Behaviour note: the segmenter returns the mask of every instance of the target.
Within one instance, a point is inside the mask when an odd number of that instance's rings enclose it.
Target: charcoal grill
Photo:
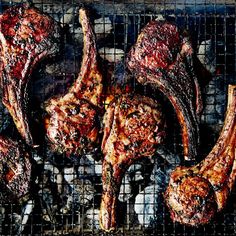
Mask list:
[[[48,13],[56,19],[60,20],[65,29],[64,40],[65,45],[60,56],[50,61],[43,62],[36,70],[34,74],[35,79],[31,84],[31,100],[38,101],[37,104],[31,104],[33,117],[40,117],[40,103],[48,98],[48,90],[55,94],[65,91],[68,86],[76,77],[80,67],[82,43],[75,43],[74,34],[76,33],[73,25],[78,24],[76,7],[80,7],[82,3],[89,8],[93,19],[109,17],[112,23],[113,31],[108,35],[101,31],[98,43],[98,48],[107,47],[121,49],[126,53],[134,43],[142,27],[152,19],[161,18],[176,22],[179,26],[188,30],[195,50],[200,56],[209,45],[203,41],[211,40],[211,60],[215,70],[214,74],[210,80],[207,73],[202,75],[205,85],[203,90],[204,110],[201,119],[201,146],[198,160],[206,156],[213,146],[223,125],[227,93],[227,85],[231,83],[236,84],[236,17],[236,5],[234,0],[216,0],[212,1],[204,0],[170,0],[160,1],[146,0],[100,1],[94,0],[80,1],[70,0],[66,1],[46,0],[32,0],[36,7]],[[99,228],[96,221],[101,197],[101,181],[100,162],[90,159],[89,165],[96,166],[95,174],[87,173],[86,164],[82,164],[77,157],[69,158],[48,153],[47,148],[43,146],[39,153],[31,154],[38,162],[35,169],[36,181],[36,186],[32,191],[31,203],[34,207],[27,221],[23,222],[19,220],[24,204],[2,204],[0,212],[0,235],[15,235],[18,231],[22,235],[105,235]],[[236,205],[235,201],[236,193],[234,189],[223,212],[217,215],[216,219],[207,225],[195,228],[172,223],[167,209],[164,204],[160,201],[157,214],[157,219],[148,227],[139,223],[137,215],[134,211],[135,196],[150,184],[150,174],[149,169],[156,165],[165,171],[167,163],[165,160],[161,161],[156,157],[154,163],[142,163],[143,181],[135,183],[134,196],[120,204],[120,225],[119,230],[115,235],[190,235],[194,236],[213,235],[236,235]],[[61,211],[68,197],[65,180],[59,181],[61,174],[65,176],[65,168],[73,168],[81,171],[70,172],[71,175],[78,175],[79,180],[85,180],[88,175],[94,189],[88,205],[78,204],[78,200],[71,189],[75,183],[71,184],[69,192],[72,197],[70,211]],[[166,140],[167,149],[182,158],[182,150],[179,126],[172,107],[161,95],[147,87],[142,88],[135,82],[131,82],[134,89],[141,90],[145,94],[162,99],[166,109],[170,133]],[[124,64],[120,61],[120,68],[111,63],[103,62],[103,68],[112,70],[113,74],[121,68],[120,74],[124,74],[124,85],[130,76],[124,70]],[[24,1],[19,0],[9,1],[0,0],[0,12],[10,6]],[[42,180],[42,175],[50,179],[50,186]],[[81,196],[86,182],[82,181]],[[51,202],[48,194],[48,188],[52,193]],[[71,20],[70,25],[66,25],[69,16]],[[50,69],[59,64],[60,69]],[[1,109],[1,119],[6,115]],[[99,160],[99,150],[95,155]],[[143,212],[143,218],[147,217],[147,213]],[[7,125],[13,126],[11,120]],[[198,50],[201,44],[203,50]],[[120,56],[114,52],[114,57]],[[123,182],[123,187],[129,183]],[[70,34],[68,27],[72,27]],[[103,21],[102,26],[107,27]],[[14,127],[10,131],[14,133]],[[38,155],[44,157],[39,159]],[[105,85],[109,87],[109,82]]]

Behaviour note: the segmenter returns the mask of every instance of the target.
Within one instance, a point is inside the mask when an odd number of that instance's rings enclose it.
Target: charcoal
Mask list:
[[[34,200],[30,199],[23,205],[21,210],[21,214],[16,213],[18,212],[13,212],[12,216],[12,220],[14,223],[14,225],[13,229],[14,235],[21,235],[28,221],[30,216],[33,211],[34,207]]]
[[[35,204],[34,200],[30,199],[30,201],[29,199],[24,207],[23,206],[21,217],[20,228],[19,226],[18,234],[21,234],[23,231],[28,221],[30,216],[33,211]]]
[[[164,147],[161,146],[157,148],[156,153],[162,158],[166,161],[168,162],[166,163],[172,166],[177,166],[181,164],[181,161],[179,156],[171,152],[167,149]]]
[[[74,212],[75,211],[79,209],[79,205],[75,203],[74,204],[74,200],[72,196],[73,195],[68,195],[67,198],[66,203],[60,210],[61,213],[66,214],[70,213],[72,210],[72,208]]]
[[[100,160],[99,162],[95,162],[95,168],[94,166],[95,170],[94,168],[95,172],[96,175],[101,177],[102,173],[102,163]]]
[[[162,187],[162,190],[168,183],[169,178],[167,177],[165,173],[159,166],[155,165],[151,174],[150,179],[153,183],[158,184]]]
[[[69,5],[63,4],[65,5],[59,4],[45,4],[41,5],[43,6],[43,12],[44,12],[48,14],[52,17],[57,21],[60,21],[61,17],[62,19],[63,13],[64,12],[66,12],[70,7]]]
[[[103,17],[105,18],[101,17],[103,18],[95,19],[94,24],[94,29],[96,36],[97,39],[101,39],[106,37],[106,36],[112,32],[113,26],[112,28],[112,23],[109,17]]]
[[[96,162],[92,159],[91,159],[89,155],[85,155],[81,157],[78,169],[78,173],[79,177],[83,178],[90,177],[94,176],[95,174],[94,162]]]
[[[76,27],[76,28],[72,25],[69,30],[71,34],[72,35],[74,40],[77,44],[82,45],[83,43],[83,35],[82,28],[80,27]]]
[[[56,166],[52,165],[50,162],[45,162],[44,167],[44,175],[47,174],[49,175],[50,179],[50,180],[52,183],[56,183],[57,187],[58,193],[61,193],[62,191],[62,183],[63,179],[62,175]]]
[[[43,220],[53,223],[57,222],[56,221],[56,217],[55,219],[56,213],[56,211],[58,207],[54,200],[53,194],[51,189],[47,188],[44,188],[39,190],[38,194],[40,198],[41,208],[42,212],[42,216]]]
[[[21,215],[15,212],[13,212],[12,215],[12,220],[14,223],[13,231],[16,236],[17,234],[17,233],[19,230],[21,226],[21,223],[22,219]]]
[[[3,232],[3,228],[2,230],[3,227],[3,225],[5,218],[5,208],[2,206],[0,206],[0,234],[1,236]]]
[[[64,173],[64,178],[67,182],[67,183],[71,184],[73,181],[73,180],[77,178],[77,176],[76,171],[74,167],[65,167],[63,171]]]
[[[224,89],[222,86],[222,78],[213,78],[211,82],[205,87],[206,100],[205,101],[206,104],[203,110],[203,113],[201,117],[201,123],[204,124],[208,125],[222,125],[224,120],[224,114],[226,103],[225,104],[226,98],[226,92],[225,94]],[[216,132],[218,132],[218,130],[217,126],[216,127]]]
[[[155,19],[157,21],[165,21],[165,17],[161,14],[158,14]]]
[[[70,7],[60,19],[59,21],[63,24],[68,24],[72,23],[72,25],[75,19],[75,15],[76,17],[78,13],[78,7]]]
[[[94,24],[94,29],[96,36],[97,40],[102,39],[106,37],[111,33],[113,28],[112,25],[111,20],[107,17],[103,18],[95,19]],[[71,25],[69,30],[74,40],[77,44],[82,45],[83,41],[83,35],[82,28],[80,27],[75,27],[77,26],[73,24]]]
[[[116,63],[114,69],[112,77],[112,83],[118,86],[124,86],[127,81],[127,78],[125,70],[125,66],[123,61],[118,61],[120,62]]]
[[[216,70],[216,57],[214,52],[213,41],[212,39],[208,39],[210,40],[206,40],[202,41],[199,47],[198,51],[197,56],[199,60],[202,64],[210,73],[214,74]]]
[[[162,214],[160,214],[161,200],[162,202],[161,197],[162,193],[161,192],[162,188],[161,186],[156,184],[157,185],[152,185],[147,187],[136,196],[134,209],[136,214],[137,214],[139,223],[146,228],[146,227],[150,227],[157,223]]]
[[[144,180],[144,176],[143,175],[144,169],[142,164],[138,163],[131,165],[128,170],[127,173],[129,173],[131,180],[135,182],[138,181]]]
[[[0,101],[0,132],[1,132],[7,129],[11,123],[11,118],[7,109],[2,103],[2,101]],[[0,88],[0,95],[2,98],[2,91]]]
[[[125,54],[123,50],[122,49],[112,48],[104,47],[99,49],[99,55],[100,55],[102,59],[106,60],[111,63],[117,63],[123,59],[124,58],[124,54]]]
[[[84,180],[76,179],[74,180],[73,181],[73,185],[71,185],[72,189],[72,194],[74,202],[78,202],[81,205],[85,205],[85,206],[89,204],[89,202],[93,199],[95,191],[94,187],[91,181],[87,180]]]
[[[85,214],[86,214],[86,226],[87,226],[91,229],[98,229],[100,228],[99,221],[99,210],[97,209],[91,208],[87,210]]]
[[[51,64],[47,64],[45,70],[47,74],[57,76],[62,76],[66,74],[71,74],[76,72],[75,69],[77,66],[75,62],[73,60],[69,59],[67,59]]]
[[[120,191],[118,199],[122,202],[125,202],[133,196],[132,191],[132,187],[130,182],[130,178],[129,174],[125,174],[125,176],[123,178],[122,183],[120,187]]]

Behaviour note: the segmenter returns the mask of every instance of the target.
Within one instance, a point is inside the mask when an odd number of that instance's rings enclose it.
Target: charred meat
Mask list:
[[[62,97],[50,99],[46,106],[46,110],[50,117],[46,120],[47,136],[51,143],[54,150],[58,152],[65,152],[68,154],[78,154],[90,151],[96,146],[98,140],[99,126],[99,116],[101,109],[101,96],[103,87],[102,82],[102,75],[99,69],[97,57],[97,51],[95,37],[92,26],[85,10],[83,9],[79,9],[80,20],[84,34],[84,54],[80,72],[76,81],[67,94]]]
[[[176,25],[163,21],[152,21],[144,27],[139,36],[136,43],[130,50],[127,60],[127,66],[141,84],[149,84],[154,87],[157,88],[167,96],[175,109],[182,131],[182,136],[185,159],[191,159],[195,157],[197,153],[197,149],[199,142],[199,138],[198,115],[202,108],[200,91],[197,79],[193,71],[192,60],[193,50],[189,41],[188,37],[181,33]]]
[[[31,177],[31,170],[32,168],[29,154],[19,142],[14,141],[9,138],[0,135],[0,185],[2,201],[10,202],[8,200],[18,200],[24,196],[29,192]]]
[[[116,209],[121,182],[124,174],[128,167],[140,158],[149,158],[154,154],[157,145],[161,143],[164,135],[164,128],[165,124],[160,105],[152,99],[150,98],[139,95],[124,95],[119,98],[110,104],[105,114],[104,121],[104,134],[102,144],[102,149],[104,156],[102,171],[103,192],[100,213],[100,224],[102,229],[108,232],[115,231],[117,222]]]
[[[53,56],[58,50],[59,36],[60,27],[52,18],[47,15],[42,13],[37,9],[26,4],[23,5],[11,7],[0,16],[0,49],[1,71],[1,82],[3,90],[3,103],[9,111],[14,121],[19,132],[29,145],[33,145],[33,139],[29,127],[27,111],[27,84],[34,68],[39,61],[49,56]]]
[[[228,99],[228,107],[224,125],[219,138],[209,155],[201,162],[197,165],[189,168],[183,167],[178,167],[171,175],[170,181],[165,195],[166,201],[171,213],[171,218],[175,221],[185,224],[196,226],[202,224],[208,223],[213,218],[217,211],[221,211],[225,205],[229,194],[235,182],[236,172],[236,154],[235,150],[236,146],[236,113],[235,115],[236,107],[236,86],[229,86]]]

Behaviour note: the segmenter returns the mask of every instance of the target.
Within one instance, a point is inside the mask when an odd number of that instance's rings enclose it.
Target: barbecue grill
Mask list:
[[[43,112],[42,103],[52,95],[61,94],[66,91],[76,78],[80,67],[83,45],[81,40],[82,32],[78,30],[80,26],[78,20],[78,8],[82,5],[90,10],[92,20],[99,29],[97,33],[98,40],[97,44],[104,59],[102,63],[106,76],[106,88],[112,84],[117,83],[125,87],[128,83],[137,91],[160,100],[164,103],[167,120],[167,134],[165,152],[157,152],[152,161],[139,162],[130,168],[122,183],[119,199],[119,230],[114,235],[189,235],[195,236],[212,235],[236,235],[236,205],[235,200],[236,194],[235,187],[231,194],[226,207],[210,224],[196,228],[185,226],[172,222],[162,196],[171,169],[180,162],[184,165],[190,165],[183,160],[180,128],[173,108],[159,92],[139,85],[126,70],[123,52],[127,53],[136,40],[141,29],[152,19],[166,19],[174,22],[182,28],[186,29],[190,35],[195,53],[208,71],[198,69],[198,76],[202,84],[204,108],[200,121],[201,145],[197,162],[208,154],[216,141],[224,120],[227,99],[227,85],[236,83],[236,17],[236,5],[234,0],[216,0],[212,1],[204,0],[167,0],[163,1],[145,0],[102,1],[92,0],[82,1],[32,0],[36,7],[49,14],[63,25],[63,43],[60,55],[53,59],[41,63],[33,73],[34,80],[30,83],[30,104],[38,139],[44,139],[40,131],[41,119]],[[95,150],[93,154],[80,157],[75,156],[69,157],[52,153],[45,143],[31,154],[35,161],[34,180],[32,191],[29,196],[20,203],[0,204],[0,235],[107,235],[99,229],[98,217],[101,194],[101,155],[99,150]],[[1,132],[15,134],[15,129],[13,123],[5,109],[0,105]],[[8,1],[0,0],[0,12],[11,6],[25,1],[20,0]],[[154,183],[161,188],[151,192],[146,188]],[[108,51],[104,48],[113,48],[117,49]],[[106,30],[111,26],[112,30]],[[154,210],[154,215],[150,209]]]

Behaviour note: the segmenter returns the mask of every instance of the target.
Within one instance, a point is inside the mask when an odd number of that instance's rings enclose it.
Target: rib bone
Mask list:
[[[5,11],[0,17],[0,43],[1,77],[1,81],[3,89],[3,104],[7,107],[14,121],[19,132],[29,145],[33,144],[32,136],[30,131],[27,113],[27,101],[28,97],[27,92],[27,84],[31,76],[33,69],[39,61],[46,57],[55,55],[58,51],[58,46],[60,35],[59,33],[60,29],[59,25],[49,16],[40,12],[39,10],[27,4],[23,4],[22,6],[14,6]]]
[[[54,150],[58,152],[66,152],[68,155],[73,154],[79,154],[93,150],[97,143],[99,131],[99,115],[101,111],[101,98],[103,86],[102,83],[102,75],[98,66],[97,51],[95,37],[92,26],[90,22],[85,9],[79,9],[80,20],[84,34],[84,52],[81,70],[76,81],[67,94],[62,97],[53,98],[49,100],[46,105],[46,111],[48,112],[49,116],[47,127],[47,136],[51,143]]]
[[[196,225],[208,223],[216,213],[217,211],[221,211],[224,207],[227,201],[228,196],[234,184],[236,175],[236,151],[235,153],[236,143],[236,86],[230,85],[228,91],[228,106],[224,125],[218,140],[213,149],[205,159],[197,165],[189,168],[183,167],[179,167],[173,172],[172,172],[168,188],[165,196],[168,207],[169,206],[171,214],[171,218],[175,221],[186,224],[196,226]]]

